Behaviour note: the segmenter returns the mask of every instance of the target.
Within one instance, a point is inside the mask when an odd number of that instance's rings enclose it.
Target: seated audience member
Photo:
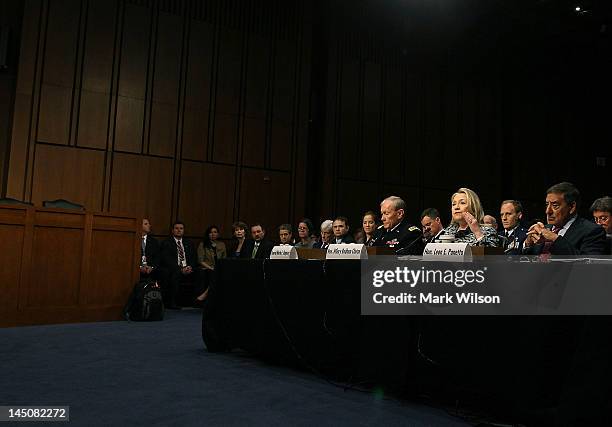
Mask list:
[[[149,235],[152,227],[149,219],[144,218],[142,222],[142,228],[141,232],[142,236],[141,243],[141,253],[140,276],[140,280],[147,279],[151,279],[155,280],[159,279],[160,251],[160,245],[157,239]]]
[[[260,259],[269,258],[275,244],[265,238],[265,229],[261,224],[257,223],[251,226],[251,230],[252,240],[247,240],[241,253],[242,258]]]
[[[421,222],[423,234],[423,239],[425,244],[431,243],[435,241],[438,236],[443,232],[444,228],[443,224],[441,221],[440,215],[438,210],[434,208],[427,208],[422,212],[421,217]]]
[[[353,237],[349,233],[348,218],[340,216],[334,220],[332,227],[334,235],[330,243],[341,244],[354,243]]]
[[[172,235],[161,243],[161,267],[163,271],[162,293],[164,297],[164,303],[168,309],[180,309],[176,303],[176,299],[179,287],[181,283],[193,283],[196,291],[196,295],[200,295],[204,291],[199,268],[197,253],[195,247],[191,241],[183,238],[185,227],[181,221],[175,221],[172,230]]]
[[[313,244],[313,248],[327,249],[332,240],[333,230],[333,220],[326,220],[322,222],[320,227],[321,235],[321,239],[317,242]]]
[[[612,221],[609,219],[612,214],[612,197],[607,196],[595,200],[591,206],[590,210],[596,223],[603,227],[606,232],[607,246],[607,254],[612,255]]]
[[[295,247],[298,248],[312,248],[316,241],[312,236],[315,232],[313,224],[311,220],[306,217],[299,222],[298,227],[298,235],[299,241],[296,242]]]
[[[562,182],[549,188],[546,193],[546,220],[550,228],[539,222],[529,228],[524,244],[524,254],[579,255],[601,255],[606,253],[606,233],[603,228],[591,222],[577,216],[580,199],[580,193],[574,185],[568,182]]]
[[[424,249],[421,230],[417,227],[409,223],[405,215],[406,205],[405,201],[399,197],[395,196],[390,196],[383,200],[380,205],[383,227],[376,236],[374,246],[385,246],[394,249],[396,253],[403,254],[421,255]]]
[[[520,202],[515,200],[506,200],[502,202],[500,209],[500,216],[503,228],[503,233],[502,231],[504,253],[508,255],[519,255],[522,253],[523,243],[527,235],[527,229],[521,225],[522,213],[522,206]]]
[[[209,285],[212,275],[209,273],[215,269],[216,261],[219,259],[226,258],[227,256],[226,248],[224,242],[218,241],[219,235],[219,227],[212,225],[207,228],[203,241],[198,245],[197,252],[199,264],[203,270],[206,285]],[[208,295],[208,286],[206,286],[206,290],[196,298],[199,302],[203,301]]]
[[[467,243],[473,246],[477,246],[500,247],[499,237],[495,229],[483,223],[484,212],[479,197],[475,192],[467,188],[460,188],[451,198],[451,210],[452,220],[449,226],[444,230],[444,235],[455,235],[455,242]]]
[[[366,243],[365,242],[365,234],[363,228],[359,227],[361,228],[357,228],[353,234],[353,238],[355,243],[362,244]]]
[[[279,241],[280,245],[292,245],[293,241],[292,228],[290,224],[282,224],[279,228]]]
[[[498,224],[497,221],[494,216],[490,215],[484,215],[483,220],[483,224],[487,225],[494,228],[497,232],[498,228]]]
[[[363,216],[362,221],[362,225],[364,233],[364,239],[363,243],[367,246],[371,246],[374,244],[375,236],[377,229],[376,216],[373,211],[367,211]]]
[[[214,225],[210,225],[205,232],[205,236],[203,240],[199,245],[197,249],[198,261],[202,268],[208,270],[214,270],[217,259],[226,258],[227,256],[226,248],[224,243],[218,240],[219,236],[219,228]]]
[[[232,224],[233,235],[233,239],[230,245],[229,256],[232,257],[241,257],[243,250],[245,241],[247,240],[246,235],[246,230],[248,229],[248,225],[241,221],[239,221]]]

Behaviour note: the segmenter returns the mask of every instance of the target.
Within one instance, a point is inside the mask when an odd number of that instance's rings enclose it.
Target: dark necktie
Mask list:
[[[181,240],[178,240],[177,242],[177,246],[179,261],[179,265],[183,266],[185,262],[185,255],[183,246]]]
[[[141,257],[144,257],[145,255],[146,243],[145,236],[143,236],[141,242]]]
[[[542,250],[542,254],[550,254],[550,249],[553,243],[552,241],[547,240],[544,244],[544,246]],[[557,234],[560,229],[553,225],[551,231],[556,234]]]

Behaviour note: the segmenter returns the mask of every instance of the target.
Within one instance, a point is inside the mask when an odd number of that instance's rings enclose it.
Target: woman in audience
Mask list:
[[[232,242],[230,251],[229,253],[231,257],[235,257],[239,258],[243,249],[244,245],[246,241],[246,230],[248,229],[248,225],[241,221],[239,221],[232,224],[233,234],[234,238]]]
[[[445,235],[455,235],[455,242],[467,243],[473,246],[480,246],[499,247],[499,238],[495,229],[492,227],[483,223],[484,212],[478,195],[473,191],[467,188],[460,188],[451,198],[451,211],[452,219],[451,223],[444,231]]]
[[[298,240],[295,245],[296,248],[312,248],[316,240],[311,237],[311,235],[314,234],[314,227],[311,220],[306,217],[299,222],[298,227]]]
[[[333,232],[332,225],[333,227],[333,220],[325,220],[321,225],[320,229],[321,231],[321,237],[320,241],[315,243],[312,248],[318,248],[325,249],[329,246]]]
[[[204,271],[204,277],[206,289],[196,299],[196,304],[200,303],[206,299],[212,276],[211,273],[214,270],[217,259],[226,258],[227,256],[226,248],[224,242],[218,241],[219,235],[219,227],[212,225],[206,229],[204,239],[199,245],[197,249],[198,262]]]
[[[226,248],[224,242],[218,241],[219,235],[219,229],[216,225],[211,225],[206,230],[204,239],[199,245],[197,249],[198,260],[200,265],[207,270],[214,270],[216,261],[218,259],[227,257]]]
[[[364,239],[363,243],[367,246],[372,246],[374,242],[374,235],[377,229],[376,216],[374,212],[368,211],[363,215],[362,224],[363,229],[364,233]]]

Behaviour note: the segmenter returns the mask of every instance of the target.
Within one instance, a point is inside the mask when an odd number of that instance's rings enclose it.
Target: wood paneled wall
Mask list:
[[[361,216],[368,209],[378,212],[380,201],[385,197],[397,194],[408,203],[408,215],[413,223],[419,223],[421,211],[426,207],[437,207],[446,219],[450,217],[450,197],[457,188],[464,186],[475,189],[485,203],[485,209],[495,212],[501,191],[501,103],[499,83],[495,78],[483,79],[440,66],[432,66],[430,62],[406,58],[403,48],[385,48],[385,41],[366,31],[357,33],[354,28],[330,25],[333,30],[329,37],[325,126],[325,143],[319,152],[326,163],[325,168],[334,172],[322,180],[322,186],[328,190],[320,200],[319,209],[323,216],[347,215],[353,227],[359,227]]]
[[[227,236],[232,220],[259,221],[273,225],[293,219],[304,211],[304,200],[294,195],[304,193],[306,163],[298,160],[306,156],[309,91],[310,44],[309,5],[302,2],[263,1],[135,0],[26,0],[24,8],[23,35],[17,87],[6,195],[40,204],[43,200],[63,198],[85,205],[87,209],[150,217],[158,234],[165,234],[173,219],[178,217],[187,223],[187,234],[200,237],[209,223],[218,223]]]
[[[0,290],[5,297],[0,302],[0,327],[28,324],[115,320],[122,318],[122,310],[134,283],[138,278],[140,220],[136,218],[61,209],[35,208],[30,206],[0,205],[0,249],[3,255],[0,261]]]

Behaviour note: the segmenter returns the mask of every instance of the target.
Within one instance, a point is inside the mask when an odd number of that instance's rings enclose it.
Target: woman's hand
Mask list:
[[[484,234],[481,229],[479,224],[475,217],[470,213],[466,211],[461,214],[472,232],[478,240],[482,238]]]

